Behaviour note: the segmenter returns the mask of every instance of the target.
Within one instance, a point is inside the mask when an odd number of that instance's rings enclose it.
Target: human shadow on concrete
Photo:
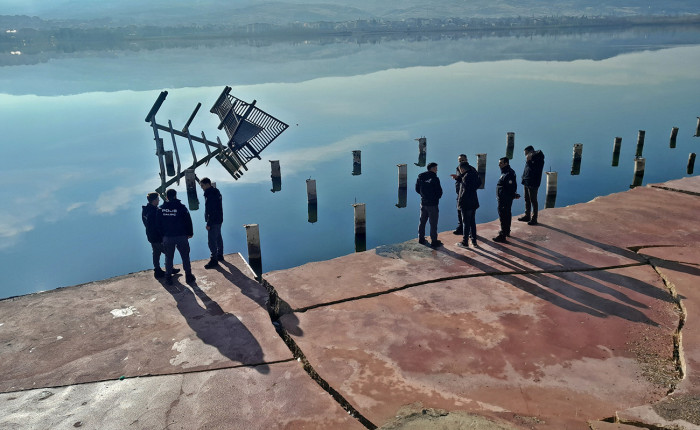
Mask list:
[[[242,294],[249,298],[267,311],[276,330],[280,328],[280,316],[284,315],[284,326],[288,333],[297,336],[303,336],[303,331],[299,326],[299,319],[291,310],[287,304],[278,297],[271,298],[270,292],[262,285],[241,272],[239,268],[227,261],[221,261],[217,270],[232,284],[239,288]],[[281,302],[281,306],[270,302],[273,300]]]
[[[266,374],[270,372],[270,368],[265,362],[262,347],[254,336],[242,322],[234,315],[224,311],[217,302],[213,300],[194,282],[184,285],[176,280],[171,286],[164,285],[165,289],[172,295],[177,304],[177,308],[196,335],[204,343],[214,347],[225,357],[234,362],[238,362],[246,366],[251,366],[260,373]],[[202,366],[209,368],[227,366],[214,366],[202,364]],[[204,306],[200,305],[197,299],[198,297]],[[195,363],[189,363],[193,368]]]
[[[513,242],[511,237],[510,243],[504,246],[496,243],[489,244],[500,250],[500,253],[492,252],[482,246],[469,248],[471,252],[483,259],[491,261],[515,272],[523,272],[516,275],[494,273],[494,269],[488,264],[464,254],[456,253],[445,248],[444,252],[493,276],[497,276],[517,288],[569,311],[586,313],[596,317],[604,318],[610,316],[616,316],[631,321],[657,326],[659,325],[635,307],[647,308],[644,304],[632,299],[623,293],[607,286],[587,276],[574,272],[578,270],[594,269],[589,265],[566,257],[572,265],[571,271],[559,271],[567,268],[562,265],[553,265],[515,251]],[[626,279],[626,284],[646,284],[635,279],[618,275]],[[622,302],[614,301],[590,291],[611,295]],[[596,271],[586,271],[587,275],[595,274],[602,276]],[[540,249],[539,255],[545,255],[541,249],[546,249],[538,245]],[[508,255],[515,258],[509,260]],[[528,265],[523,264],[518,261],[526,262]]]

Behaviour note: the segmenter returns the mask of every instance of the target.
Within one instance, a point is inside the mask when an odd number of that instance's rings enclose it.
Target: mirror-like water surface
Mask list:
[[[700,44],[650,44],[601,59],[531,60],[527,57],[548,58],[547,51],[562,49],[553,39],[533,39],[541,53],[518,56],[513,53],[485,61],[469,60],[459,53],[479,51],[479,40],[421,41],[357,46],[352,55],[325,61],[298,53],[305,46],[289,46],[298,58],[274,63],[254,59],[254,49],[249,47],[245,70],[221,66],[221,49],[156,50],[114,54],[104,58],[84,56],[54,59],[39,64],[0,67],[0,116],[3,124],[2,153],[3,167],[0,176],[0,298],[93,281],[150,268],[150,250],[139,215],[147,193],[159,186],[153,132],[143,119],[163,88],[170,92],[157,117],[160,124],[172,119],[174,127],[181,129],[198,101],[204,105],[189,130],[215,138],[218,119],[208,111],[226,84],[233,87],[232,94],[246,101],[257,100],[257,106],[291,125],[237,182],[214,161],[196,172],[213,179],[223,194],[225,218],[223,229],[226,251],[247,254],[243,224],[260,224],[263,271],[276,270],[354,252],[353,202],[367,203],[367,248],[416,238],[419,199],[412,186],[423,167],[418,167],[418,137],[427,137],[427,161],[437,161],[445,195],[441,202],[440,231],[456,227],[452,179],[458,153],[466,153],[475,166],[477,153],[488,153],[486,185],[479,193],[478,223],[496,219],[495,191],[498,158],[506,153],[506,132],[515,132],[515,154],[511,163],[519,177],[523,166],[522,148],[530,144],[546,153],[545,169],[559,172],[557,207],[628,189],[632,183],[637,132],[645,129],[646,184],[684,177],[689,153],[697,151],[700,140],[693,136],[700,109]],[[192,212],[195,227],[191,259],[209,258],[202,210]],[[317,222],[309,223],[305,179],[316,179],[318,194]],[[397,164],[408,163],[408,194],[405,208],[399,207]],[[271,193],[270,160],[281,160],[282,191]],[[573,144],[584,144],[580,175],[570,176]],[[352,150],[362,150],[362,175],[352,175]],[[619,166],[611,166],[614,137],[623,137]],[[431,64],[398,61],[408,55],[434,58],[437,52],[441,60]],[[104,76],[111,68],[121,68],[124,79],[116,85]],[[680,127],[675,149],[668,146],[672,127]],[[352,62],[367,61],[339,72],[337,62]],[[499,46],[522,44],[523,40],[501,38]],[[179,147],[184,166],[190,163],[188,148]],[[514,215],[523,211],[522,199],[514,203]],[[607,44],[613,48],[621,39],[610,36]],[[186,203],[184,180],[177,188]],[[483,49],[493,46],[494,40],[484,40]],[[544,181],[539,200],[544,203]]]

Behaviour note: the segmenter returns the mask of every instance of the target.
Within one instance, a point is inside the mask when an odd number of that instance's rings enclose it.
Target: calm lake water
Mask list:
[[[700,140],[693,136],[700,109],[700,29],[517,37],[379,39],[368,42],[343,40],[257,46],[227,42],[122,51],[83,52],[33,58],[23,63],[0,53],[0,116],[2,123],[0,190],[0,297],[10,297],[150,269],[150,250],[139,215],[146,195],[160,184],[152,128],[143,120],[162,89],[170,92],[156,119],[181,129],[198,101],[204,105],[190,127],[192,134],[226,138],[210,108],[226,84],[233,87],[232,94],[256,105],[291,126],[250,167],[241,180],[235,181],[215,161],[196,170],[199,177],[209,176],[223,193],[225,218],[223,230],[226,251],[247,254],[244,224],[259,224],[264,272],[354,253],[353,202],[366,203],[368,248],[416,238],[419,199],[412,188],[419,168],[417,137],[427,137],[427,162],[436,161],[446,194],[441,203],[440,230],[452,230],[457,222],[451,178],[458,153],[466,153],[474,165],[477,153],[488,153],[486,187],[481,191],[477,222],[496,220],[495,185],[499,174],[496,160],[505,154],[507,132],[515,132],[515,154],[511,163],[519,177],[524,163],[522,148],[530,144],[546,153],[545,169],[559,172],[557,206],[566,206],[630,188],[638,130],[645,130],[646,184],[685,177],[688,154],[697,151]],[[202,210],[191,212],[195,226],[191,259],[209,258]],[[318,192],[317,222],[309,223],[305,179],[316,179]],[[406,207],[398,207],[397,164],[407,163],[409,188]],[[271,193],[270,160],[281,160],[282,191]],[[573,144],[583,143],[583,158],[580,175],[570,175]],[[352,175],[352,150],[362,150],[362,175]],[[614,137],[623,137],[619,166],[611,166]],[[672,126],[679,129],[676,149],[668,148]],[[189,162],[187,146],[179,146],[184,165]],[[523,200],[514,202],[514,215],[523,211]],[[176,188],[186,201],[184,181]],[[544,203],[544,184],[540,190],[540,201]]]

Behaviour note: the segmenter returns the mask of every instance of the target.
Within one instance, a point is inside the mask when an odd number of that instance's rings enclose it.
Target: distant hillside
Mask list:
[[[667,0],[661,1],[619,0],[567,0],[555,2],[544,0],[405,0],[398,2],[367,0],[327,0],[305,3],[293,0],[278,0],[274,2],[261,2],[257,0],[239,0],[223,3],[218,0],[123,0],[110,2],[87,0],[54,0],[50,1],[2,0],[2,14],[35,16],[45,20],[100,20],[103,24],[116,25],[154,25],[158,26],[199,24],[238,25],[253,23],[283,24],[293,22],[344,21],[373,18],[389,19],[393,20],[411,18],[467,18],[562,15],[571,16],[589,16],[680,15],[700,13],[700,0]]]

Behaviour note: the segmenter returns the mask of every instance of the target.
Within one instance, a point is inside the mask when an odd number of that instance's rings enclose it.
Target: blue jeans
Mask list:
[[[163,238],[163,244],[165,252],[165,263],[166,275],[172,275],[174,254],[176,247],[182,259],[183,268],[186,274],[191,274],[191,268],[189,255],[190,249],[187,236],[167,236]]]
[[[221,228],[222,224],[213,224],[209,225],[208,234],[208,246],[211,254],[211,258],[223,257],[223,241],[221,233]]]
[[[477,237],[476,228],[475,215],[476,209],[464,209],[460,210],[461,214],[463,233],[463,242],[467,243],[470,237],[474,243]]]
[[[425,229],[426,223],[429,219],[430,227],[430,237],[433,242],[438,240],[438,229],[437,229],[439,214],[439,205],[431,206],[426,206],[421,203],[420,212],[420,220],[419,224],[418,233],[419,239],[424,239],[425,235]]]

